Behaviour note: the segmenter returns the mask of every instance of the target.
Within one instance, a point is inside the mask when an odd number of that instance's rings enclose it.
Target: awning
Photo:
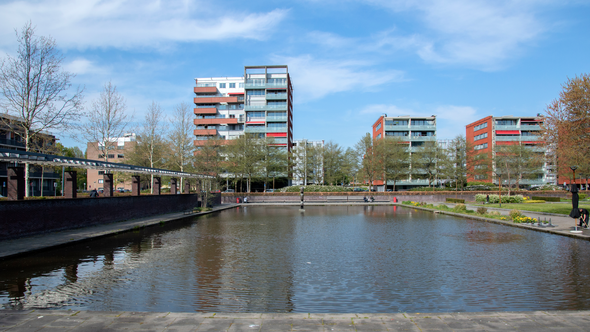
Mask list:
[[[287,137],[287,133],[286,132],[284,133],[267,133],[267,137]]]
[[[518,130],[497,130],[496,133],[498,135],[520,135],[520,131]]]

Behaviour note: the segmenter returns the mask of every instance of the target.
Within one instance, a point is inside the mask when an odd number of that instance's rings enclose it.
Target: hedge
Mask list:
[[[525,198],[521,195],[517,195],[513,196],[502,195],[502,203],[523,203],[524,199]],[[487,195],[481,194],[476,194],[475,196],[476,202],[486,202],[487,200]],[[489,194],[489,203],[498,203],[499,201],[499,195],[495,194],[491,194],[490,196]]]
[[[546,201],[553,202],[560,202],[560,197],[550,197],[536,196],[532,196],[531,199],[534,200],[542,200],[548,202]]]
[[[446,198],[446,202],[455,203],[465,203],[465,199],[460,199],[450,198]]]

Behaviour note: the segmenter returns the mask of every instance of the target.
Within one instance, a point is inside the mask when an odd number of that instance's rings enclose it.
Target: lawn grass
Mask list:
[[[506,209],[516,209],[520,211],[544,212],[549,213],[553,213],[567,215],[571,212],[572,208],[571,203],[531,203],[527,204],[521,203],[503,203],[501,208]],[[478,206],[483,206],[489,208],[497,208],[500,206],[497,204],[474,204]],[[590,203],[579,203],[579,207],[584,208],[590,211]]]

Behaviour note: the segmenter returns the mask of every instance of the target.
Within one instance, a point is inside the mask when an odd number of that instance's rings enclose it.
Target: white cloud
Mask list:
[[[263,40],[287,14],[287,10],[277,9],[262,13],[233,12],[225,8],[216,8],[214,3],[202,1],[186,1],[128,0],[124,1],[108,0],[88,0],[84,1],[66,0],[30,1],[12,1],[0,4],[0,47],[14,46],[14,29],[20,29],[29,19],[38,29],[38,35],[50,35],[57,40],[59,46],[68,48],[111,47],[128,49],[136,47],[158,47],[169,42],[188,42],[242,38]]]
[[[408,115],[413,116],[419,116],[414,110],[410,109],[401,108],[397,106],[393,105],[379,104],[372,104],[374,105],[369,105],[362,109],[359,113],[361,114],[376,114],[378,115],[387,114],[388,117],[392,117]]]
[[[415,52],[425,61],[434,63],[457,64],[472,66],[487,70],[492,70],[502,66],[506,60],[512,58],[522,52],[525,46],[532,42],[547,29],[535,15],[535,10],[547,1],[498,1],[476,0],[427,0],[419,1],[397,0],[365,0],[374,5],[388,8],[395,12],[407,11],[416,13],[417,18],[424,23],[425,29],[412,37],[396,36],[385,36],[383,44],[391,44],[390,38],[403,42],[400,44],[416,48]]]
[[[465,126],[481,118],[477,113],[477,110],[469,106],[442,105],[435,108],[433,112],[437,117],[437,138],[442,139],[452,139],[459,135],[465,135]]]
[[[375,70],[366,68],[372,64],[360,61],[334,60],[318,60],[309,55],[303,55],[296,57],[290,57],[276,56],[272,57],[272,62],[288,65],[292,80],[297,87],[297,91],[295,97],[298,102],[305,102],[310,100],[319,99],[329,94],[353,90],[361,91],[368,88],[373,88],[377,86],[392,82],[399,82],[404,80],[404,76],[402,71],[394,70]]]
[[[81,75],[95,73],[103,71],[95,66],[92,61],[88,60],[84,58],[76,58],[76,59],[66,64],[64,64],[63,69],[68,72],[78,75]]]

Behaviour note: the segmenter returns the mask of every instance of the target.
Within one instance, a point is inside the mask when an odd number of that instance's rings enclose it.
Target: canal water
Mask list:
[[[570,238],[391,206],[307,206],[304,214],[296,207],[261,207],[249,206],[200,217],[188,222],[166,224],[0,262],[0,305],[6,309],[55,308],[53,309],[200,312],[296,312],[359,313],[488,311],[590,309],[590,242]]]

